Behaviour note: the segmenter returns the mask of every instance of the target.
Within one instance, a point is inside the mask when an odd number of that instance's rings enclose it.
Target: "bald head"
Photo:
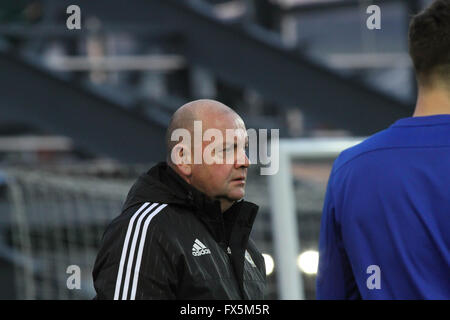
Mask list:
[[[224,104],[214,100],[206,99],[200,99],[202,100],[197,100],[187,103],[179,108],[173,115],[170,121],[166,134],[166,143],[169,156],[170,154],[172,149],[179,141],[171,141],[172,132],[177,129],[187,129],[193,137],[194,121],[202,121],[204,131],[209,127],[213,127],[216,122],[223,117],[231,116],[237,118],[242,121],[238,114],[232,109]]]
[[[235,202],[243,197],[245,193],[245,181],[250,161],[245,153],[248,142],[248,137],[244,123],[240,116],[230,108],[218,101],[202,99],[185,104],[176,111],[172,117],[167,132],[167,146],[168,150],[167,163],[181,178],[198,190],[211,198],[220,201],[222,213]],[[179,141],[171,141],[173,137]]]

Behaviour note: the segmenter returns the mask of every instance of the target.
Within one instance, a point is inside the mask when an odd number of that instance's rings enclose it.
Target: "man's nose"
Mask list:
[[[238,156],[235,163],[235,167],[238,168],[243,167],[248,168],[251,163],[251,162],[246,153],[247,152],[241,152]]]

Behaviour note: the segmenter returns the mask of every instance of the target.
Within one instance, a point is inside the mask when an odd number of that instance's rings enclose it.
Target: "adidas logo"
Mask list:
[[[192,255],[195,256],[199,256],[209,254],[211,254],[211,252],[200,240],[196,239],[195,239],[192,249]]]

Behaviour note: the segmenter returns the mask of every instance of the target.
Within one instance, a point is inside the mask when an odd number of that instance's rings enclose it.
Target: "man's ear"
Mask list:
[[[191,150],[184,145],[180,143],[176,145],[175,145],[173,149],[172,148],[171,158],[172,162],[178,169],[180,173],[187,177],[191,176],[192,170],[192,163]]]

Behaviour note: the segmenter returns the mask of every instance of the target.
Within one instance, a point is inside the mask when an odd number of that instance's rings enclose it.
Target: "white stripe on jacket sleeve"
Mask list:
[[[139,248],[134,275],[133,283],[132,288],[130,299],[133,300],[135,299],[138,281],[141,262],[146,236],[148,226],[153,218],[155,216],[163,209],[168,205],[166,204],[162,204],[150,215],[146,219],[140,241]]]
[[[125,277],[124,286],[122,290],[122,300],[126,300],[127,298],[130,281],[131,271],[132,273],[132,267],[136,249],[136,245],[138,236],[141,230],[141,226],[142,220],[146,217],[148,213],[158,205],[158,203],[154,203],[143,212],[140,216],[137,222],[132,240],[130,251],[129,253],[127,267]]]
[[[140,207],[132,217],[129,223],[122,251],[117,278],[116,283],[114,298],[116,301],[119,297],[120,288],[121,284],[122,277],[124,265],[126,257],[129,239],[130,238],[134,223],[134,221],[139,214],[149,205],[149,202],[146,202]]]

